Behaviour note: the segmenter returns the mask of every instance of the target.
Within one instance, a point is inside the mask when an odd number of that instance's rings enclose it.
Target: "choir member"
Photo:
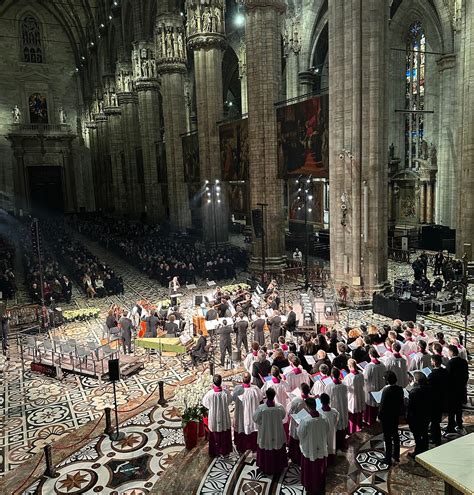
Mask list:
[[[258,351],[257,360],[253,362],[252,367],[252,383],[256,385],[261,388],[263,385],[262,377],[267,377],[270,373],[272,366],[268,360],[266,353],[262,350]]]
[[[265,339],[264,330],[265,320],[260,311],[257,311],[257,315],[256,313],[257,318],[252,322],[251,327],[254,331],[253,341],[257,342],[261,346],[265,345]]]
[[[327,355],[326,351],[325,351],[321,349],[317,351],[315,363],[311,371],[314,375],[314,373],[318,373],[320,370],[321,365],[323,364],[327,365],[330,370],[331,366],[331,362]]]
[[[333,368],[331,372],[332,383],[328,384],[325,391],[330,397],[330,402],[339,414],[338,422],[336,428],[336,449],[345,449],[345,438],[348,426],[348,393],[346,385],[341,382],[341,374],[339,368]]]
[[[416,338],[416,340],[423,340],[427,342],[428,342],[429,337],[425,332],[425,327],[423,324],[419,323],[416,326],[417,333]]]
[[[280,370],[281,371],[285,368],[287,368],[290,364],[287,358],[286,358],[282,349],[278,348],[273,352],[272,356],[273,362],[272,361],[273,366],[277,366]]]
[[[406,359],[400,354],[401,346],[400,342],[396,341],[392,345],[392,352],[386,354],[382,360],[387,369],[394,372],[397,378],[397,384],[403,388],[407,386],[409,382],[407,368],[407,363]]]
[[[352,358],[356,360],[357,364],[358,363],[364,362],[369,360],[368,352],[364,346],[364,340],[360,337],[355,340],[355,345],[356,345],[355,349],[352,350]]]
[[[258,429],[256,424],[253,420],[253,415],[256,410],[265,396],[263,392],[256,386],[251,384],[251,375],[247,372],[243,372],[243,383],[234,389],[233,400],[235,404],[234,421],[234,441],[237,451],[242,454],[247,450],[251,450],[252,452],[256,452],[257,446],[257,433]]]
[[[431,363],[431,358],[430,354],[426,351],[427,345],[426,341],[422,340],[418,340],[418,346],[416,354],[412,354],[410,362],[409,371],[421,370],[427,367],[430,367]]]
[[[404,395],[403,388],[397,384],[397,377],[395,373],[389,370],[385,374],[385,380],[387,385],[383,390],[380,405],[379,417],[382,425],[385,447],[385,457],[384,461],[388,466],[392,466],[392,459],[396,462],[400,462],[400,440],[398,427],[399,423],[399,418],[402,413],[404,405]]]
[[[349,434],[352,434],[362,430],[362,418],[365,407],[364,375],[358,371],[356,361],[353,359],[349,359],[348,364],[349,372],[346,376],[343,381],[347,388],[348,396],[348,410],[349,430]]]
[[[286,376],[286,380],[290,386],[290,390],[297,388],[303,383],[309,383],[310,380],[308,372],[302,368],[299,358],[295,354],[291,353],[288,357],[290,364],[291,370]]]
[[[427,378],[432,397],[432,405],[430,419],[430,429],[431,441],[437,446],[441,445],[441,429],[440,424],[442,420],[443,413],[448,411],[448,407],[447,398],[449,382],[449,375],[447,370],[442,367],[442,356],[438,354],[432,354],[431,359],[432,371]]]
[[[249,372],[253,371],[252,370],[253,363],[257,360],[258,352],[260,348],[258,342],[253,342],[251,345],[251,352],[247,354],[244,360],[244,368]]]
[[[292,416],[298,413],[303,409],[305,409],[305,400],[309,398],[310,388],[306,382],[300,385],[301,395],[294,398],[289,402],[287,411],[290,423],[289,436],[288,454],[291,461],[299,466],[300,462],[301,452],[297,433],[298,425]]]
[[[376,421],[378,409],[377,404],[370,392],[381,390],[385,384],[384,375],[386,371],[386,367],[379,361],[377,352],[375,348],[371,347],[369,350],[369,356],[371,360],[364,370],[365,390],[365,396],[366,408],[364,414],[364,421],[370,426]]]
[[[350,356],[349,357],[346,353],[347,346],[342,342],[338,342],[336,348],[337,346],[337,350],[338,354],[334,359],[332,363],[332,365],[342,371],[343,369],[347,371],[349,371],[347,365],[348,360]]]
[[[258,407],[253,416],[253,420],[258,426],[257,452],[256,463],[259,469],[268,475],[281,474],[283,470],[287,467],[286,444],[285,432],[283,425],[283,421],[286,415],[286,412],[282,405],[275,403],[275,389],[269,388],[266,392],[266,401]]]
[[[459,357],[467,361],[468,357],[467,355],[467,351],[460,343],[458,338],[452,337],[450,340],[450,344],[456,346],[458,349],[458,353]]]
[[[449,360],[446,366],[446,370],[448,371],[449,381],[448,393],[449,405],[448,423],[446,433],[463,432],[462,406],[467,400],[467,385],[469,373],[467,361],[459,356],[459,348],[455,345],[448,345]]]
[[[319,495],[325,493],[326,470],[327,466],[328,448],[327,449],[329,431],[329,427],[328,423],[316,409],[316,402],[314,398],[307,398],[306,403],[310,416],[302,420],[297,430],[297,434],[300,442],[301,458],[301,483],[309,495]]]
[[[320,396],[321,394],[325,392],[325,388],[326,386],[324,382],[323,381],[324,379],[329,378],[329,368],[326,364],[322,364],[319,369],[319,379],[316,379],[316,380],[311,390],[312,395],[316,396]]]
[[[271,371],[271,380],[265,382],[262,388],[262,392],[266,392],[269,388],[273,388],[275,392],[276,396],[276,402],[280,404],[284,407],[286,411],[288,405],[289,399],[288,395],[292,390],[287,382],[282,380],[279,368],[275,366],[272,366]],[[285,424],[287,421],[288,417],[285,417]]]
[[[330,399],[328,394],[322,393],[320,397],[321,407],[320,411],[321,416],[325,418],[328,424],[328,438],[327,442],[328,448],[328,465],[334,464],[336,455],[336,430],[339,418],[339,414],[337,410],[330,407]]]
[[[221,375],[217,374],[213,376],[213,388],[204,396],[202,401],[203,405],[208,411],[209,445],[209,455],[214,457],[220,455],[224,456],[230,454],[232,449],[231,420],[229,410],[229,406],[232,400],[230,392],[222,387],[222,379]]]
[[[417,455],[427,451],[429,445],[428,430],[430,421],[431,409],[431,395],[426,376],[420,371],[413,372],[414,380],[414,384],[409,393],[406,416],[407,422],[415,440],[415,447],[414,451],[407,454],[413,458]]]
[[[445,367],[449,360],[449,358],[443,354],[443,349],[442,345],[438,342],[433,342],[432,347],[432,354],[435,355],[439,355],[441,358],[443,367],[444,365]]]
[[[410,355],[417,352],[417,347],[418,349],[417,343],[413,338],[412,333],[411,331],[407,329],[404,333],[405,340],[401,348],[401,354],[405,356],[407,359],[409,363],[410,360]]]

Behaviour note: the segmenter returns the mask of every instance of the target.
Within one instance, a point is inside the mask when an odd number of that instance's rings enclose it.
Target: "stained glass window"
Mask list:
[[[38,22],[35,17],[28,15],[23,19],[21,28],[23,55],[24,61],[30,63],[43,63],[43,53],[41,41],[40,27]]]
[[[423,157],[424,148],[423,144],[424,138],[424,115],[422,111],[425,109],[425,59],[426,41],[424,32],[421,23],[418,21],[411,25],[408,35],[406,50],[406,72],[405,76],[406,80],[405,109],[410,111],[405,118],[405,164],[407,168],[416,168],[417,164],[416,160]]]

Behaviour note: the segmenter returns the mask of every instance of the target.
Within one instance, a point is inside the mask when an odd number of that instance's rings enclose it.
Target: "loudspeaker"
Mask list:
[[[262,238],[264,234],[263,227],[263,219],[262,210],[260,209],[252,209],[252,223],[255,237],[258,238]]]
[[[471,312],[471,301],[466,299],[462,302],[461,307],[461,315],[464,316],[470,316]]]
[[[119,363],[119,359],[113,359],[109,360],[109,379],[112,381],[118,381],[120,377]]]

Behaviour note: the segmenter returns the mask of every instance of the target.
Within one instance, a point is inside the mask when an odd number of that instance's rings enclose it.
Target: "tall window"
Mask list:
[[[30,63],[43,63],[43,55],[39,23],[34,17],[29,15],[24,18],[22,22],[21,29],[23,53],[24,61]]]
[[[407,168],[417,168],[416,158],[424,158],[424,115],[422,111],[425,109],[425,54],[426,44],[425,35],[421,24],[418,20],[410,28],[408,36],[406,52],[406,103],[405,108],[410,112],[406,114],[405,123],[405,164]]]

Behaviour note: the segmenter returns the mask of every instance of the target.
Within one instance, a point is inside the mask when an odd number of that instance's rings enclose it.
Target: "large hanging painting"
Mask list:
[[[280,171],[283,177],[298,175],[311,175],[316,178],[329,178],[329,115],[328,110],[329,100],[328,95],[322,95],[314,98],[283,107],[277,108],[278,138],[278,151]]]
[[[307,201],[307,222],[312,223],[323,224],[323,204],[324,184],[321,180],[313,183],[312,192],[312,199]],[[304,221],[305,214],[304,207],[304,202],[301,195],[298,191],[299,186],[296,183],[294,179],[288,181],[288,187],[289,221]]]
[[[30,124],[48,124],[48,115],[47,102],[46,97],[38,93],[36,93],[29,96],[29,104]]]
[[[230,183],[228,186],[229,208],[231,213],[244,215],[249,214],[249,207],[250,203],[247,198],[248,192],[247,185],[242,182],[240,183]]]
[[[189,183],[200,182],[200,169],[199,146],[197,133],[192,133],[182,137],[182,143],[184,164],[185,176],[185,181]]]
[[[233,181],[248,180],[249,172],[249,154],[248,131],[248,119],[243,119],[221,125],[219,130],[220,138],[220,147],[222,178],[223,181]]]

